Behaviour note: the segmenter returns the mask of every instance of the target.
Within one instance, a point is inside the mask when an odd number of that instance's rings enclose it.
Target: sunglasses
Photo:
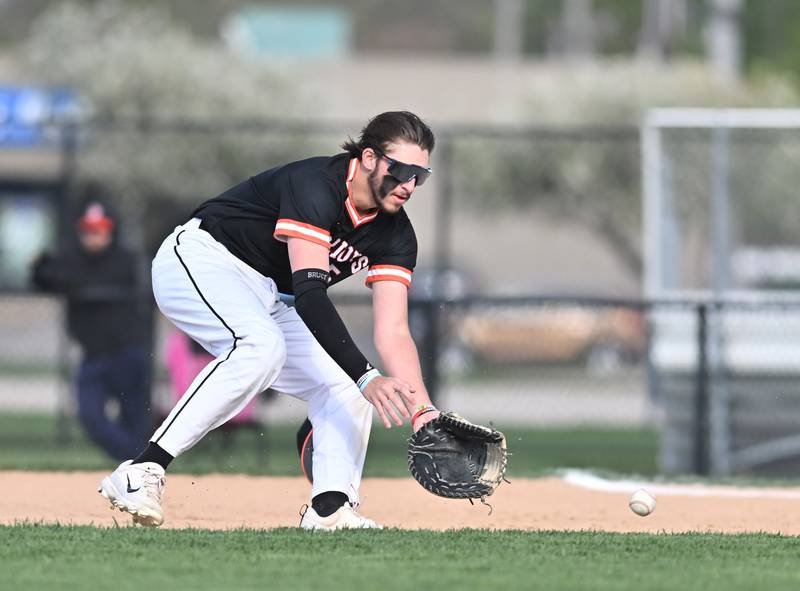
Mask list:
[[[416,186],[422,186],[432,173],[431,167],[423,167],[413,164],[409,164],[390,158],[384,153],[378,150],[374,150],[380,157],[385,159],[388,163],[388,174],[401,183],[405,183],[416,178]]]

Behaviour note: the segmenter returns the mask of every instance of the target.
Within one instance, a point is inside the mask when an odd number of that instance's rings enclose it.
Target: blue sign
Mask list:
[[[0,86],[0,147],[32,148],[50,145],[57,140],[57,130],[47,125],[75,115],[78,109],[78,103],[74,94],[66,89],[46,89],[31,87]]]

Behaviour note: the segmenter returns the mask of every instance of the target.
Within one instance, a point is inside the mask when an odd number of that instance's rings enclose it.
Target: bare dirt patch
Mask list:
[[[428,493],[410,479],[366,479],[362,487],[362,513],[388,526],[409,529],[433,529],[476,528],[542,530],[597,530],[621,532],[765,532],[800,535],[800,521],[791,518],[800,509],[800,489],[779,489],[796,492],[798,498],[786,498],[713,496],[713,487],[705,497],[673,495],[660,496],[657,511],[646,518],[635,516],[627,507],[628,493],[591,491],[569,484],[558,478],[516,479],[509,485],[504,483],[490,500],[494,512],[479,504],[442,499]],[[191,476],[173,474],[169,479],[165,495],[166,527],[211,529],[292,527],[299,524],[299,509],[309,496],[309,487],[304,479],[217,475]],[[33,522],[72,524],[92,524],[105,527],[130,524],[130,516],[109,509],[107,502],[95,491],[103,473],[58,473],[0,472],[0,523]]]

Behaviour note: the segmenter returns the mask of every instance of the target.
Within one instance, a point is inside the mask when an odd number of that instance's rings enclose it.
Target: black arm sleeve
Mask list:
[[[323,348],[340,367],[357,383],[364,374],[373,368],[355,344],[342,320],[327,294],[329,276],[327,272],[320,269],[303,269],[293,273],[292,278],[295,297],[295,308],[298,314]]]

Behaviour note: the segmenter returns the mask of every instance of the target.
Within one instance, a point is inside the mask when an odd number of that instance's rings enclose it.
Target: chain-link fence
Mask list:
[[[800,320],[800,300],[786,297],[778,298],[759,297],[748,300],[675,301],[651,307],[649,360],[652,397],[662,414],[662,439],[660,465],[667,472],[694,472],[720,475],[753,470],[774,473],[792,473],[797,469],[800,398],[794,385],[799,376],[797,331]]]
[[[454,409],[475,420],[516,427],[611,426],[635,428],[652,425],[656,417],[649,401],[646,377],[646,322],[637,304],[605,302],[599,304],[530,298],[502,299],[489,297],[452,300],[412,299],[410,309],[410,325],[419,350],[426,383],[436,403],[443,408]],[[66,340],[62,308],[57,298],[8,296],[2,299],[4,313],[0,319],[6,337],[0,342],[2,410],[74,414],[74,385],[79,357],[77,349]],[[180,393],[173,392],[168,347],[173,329],[166,320],[157,315],[154,329],[152,398],[153,416],[164,416]],[[357,344],[370,359],[378,359],[372,340],[370,296],[335,294],[333,298]],[[301,422],[305,416],[305,404],[288,397],[271,397],[262,405],[261,418],[268,423]],[[11,338],[13,326],[18,325],[22,338]]]

